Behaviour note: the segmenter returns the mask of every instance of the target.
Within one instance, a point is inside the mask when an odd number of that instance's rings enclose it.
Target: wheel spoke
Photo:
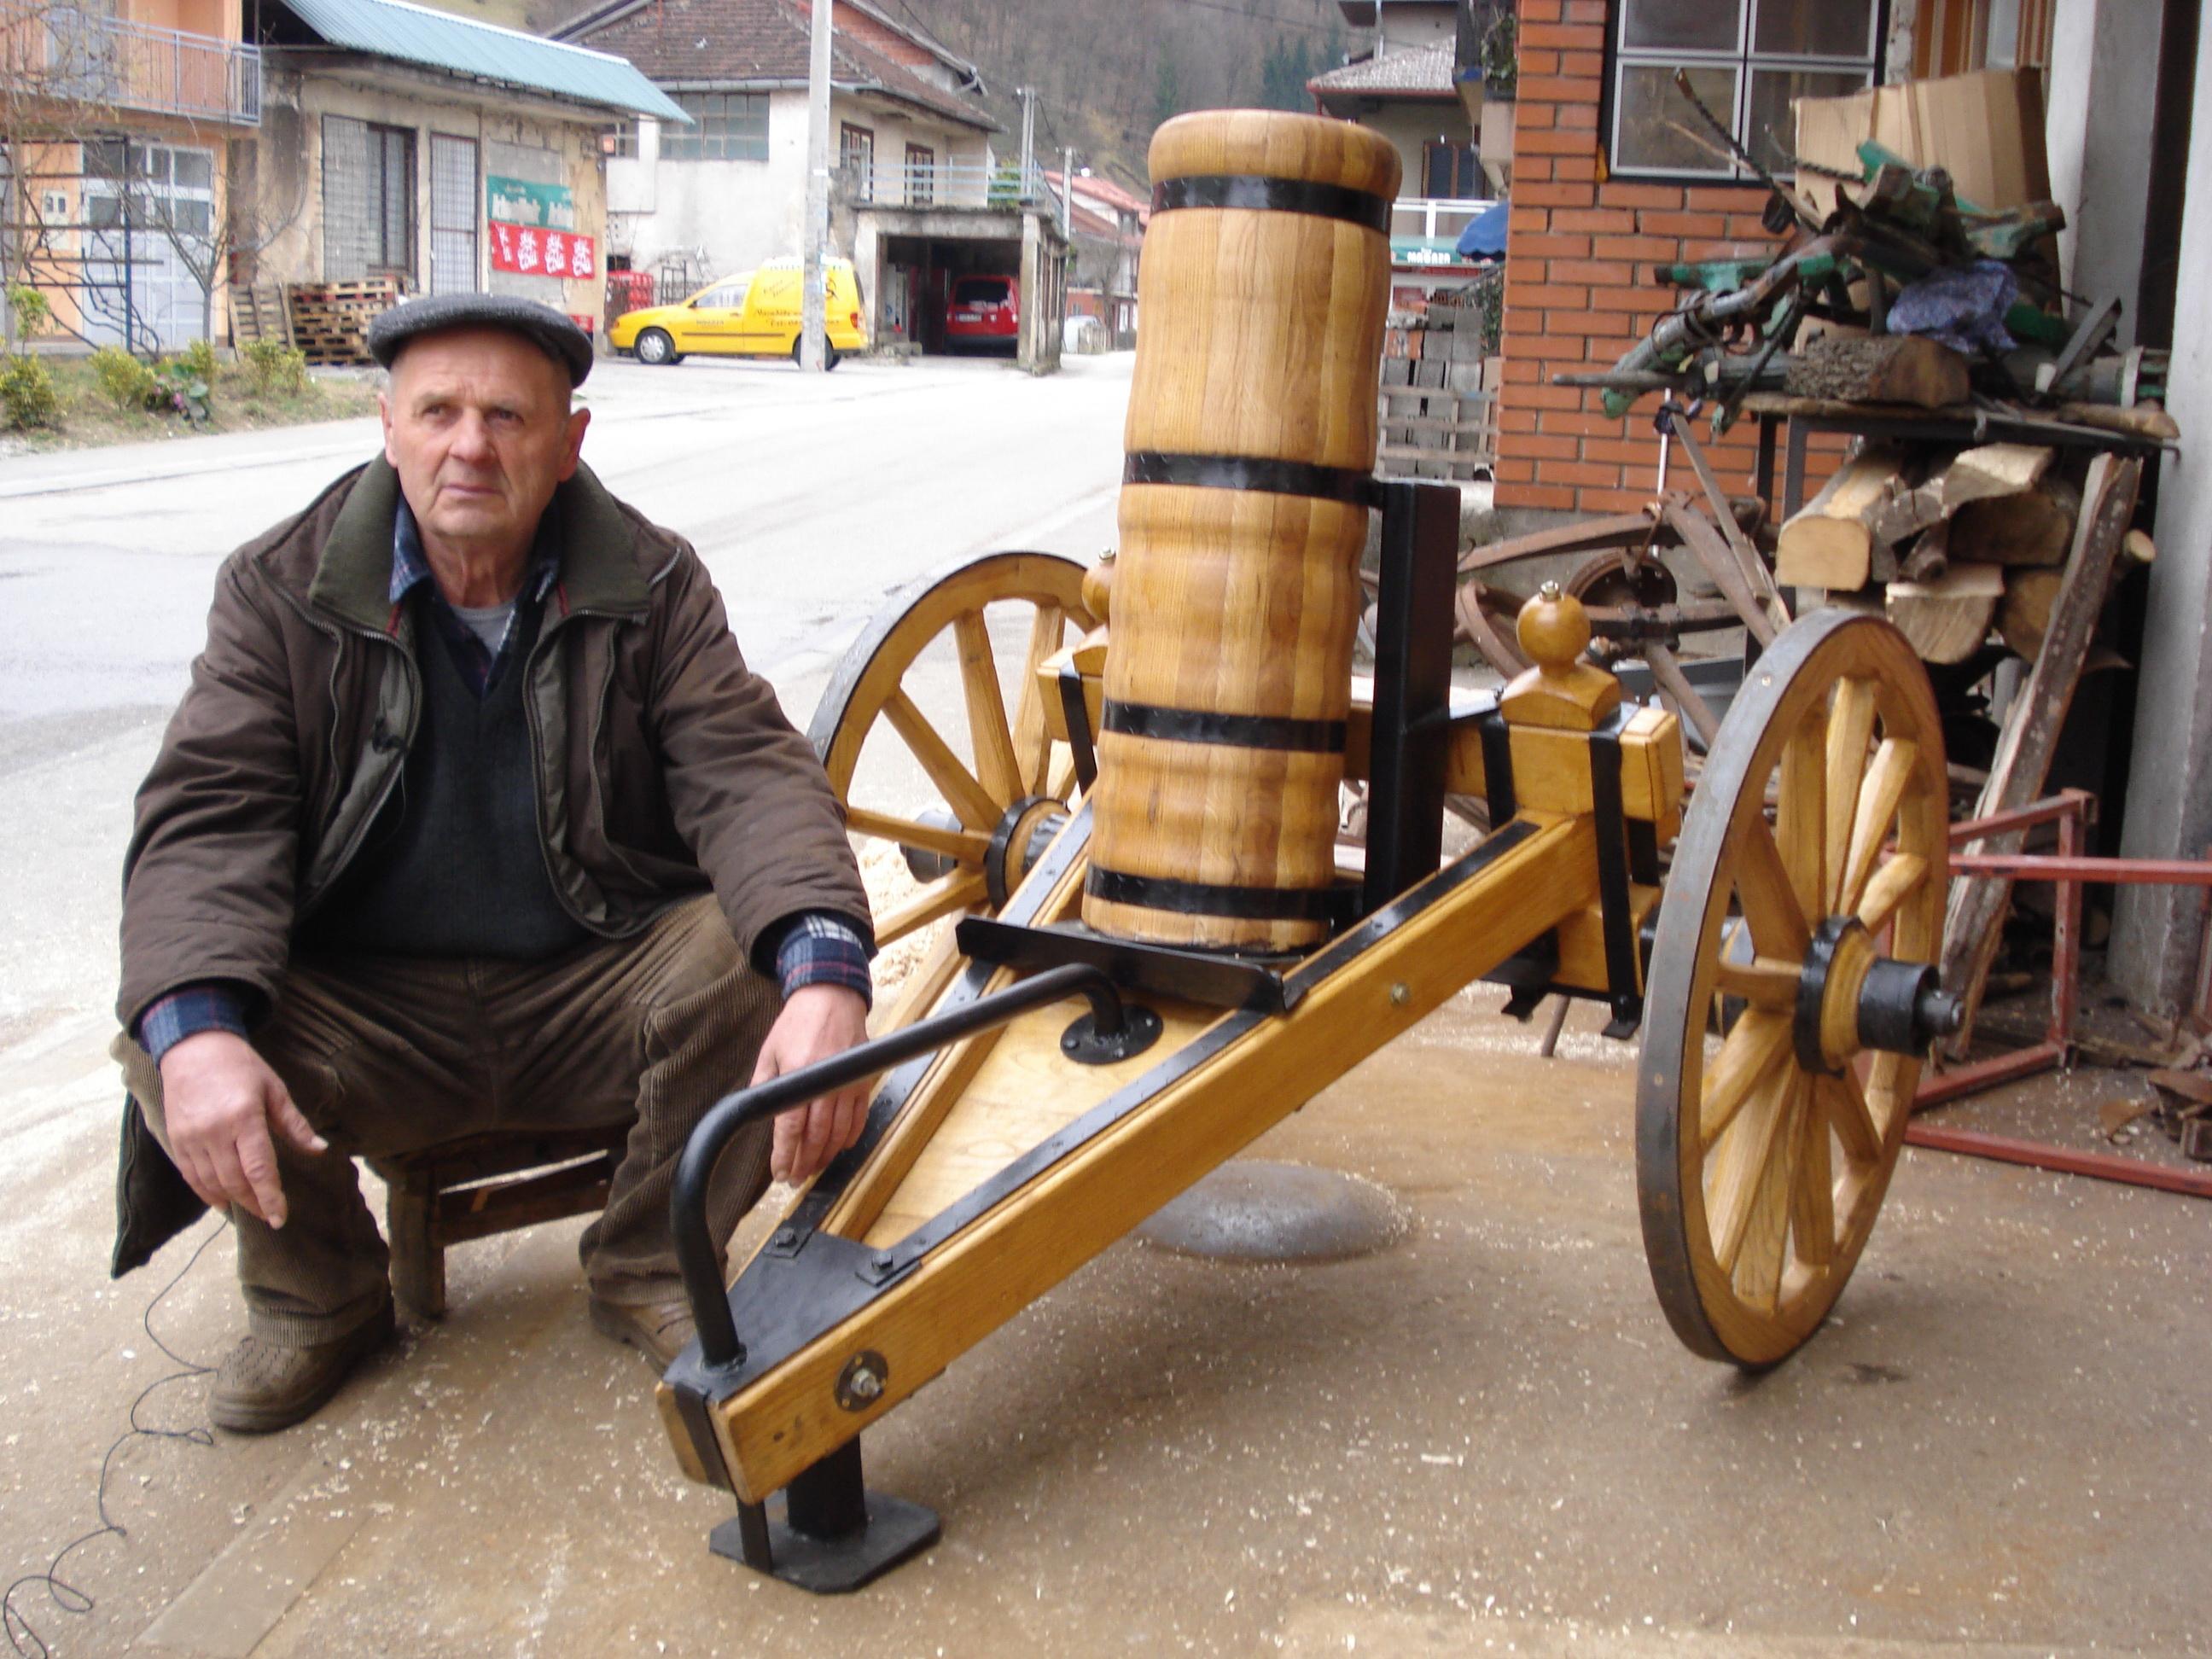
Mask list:
[[[1797,1257],[1812,1268],[1825,1268],[1833,1260],[1835,1218],[1829,1121],[1813,1098],[1808,1098],[1798,1115],[1800,1136],[1797,1158],[1790,1185],[1790,1226]],[[1813,1079],[1815,1091],[1830,1079]]]
[[[1881,865],[1867,884],[1856,909],[1859,919],[1871,934],[1879,934],[1905,898],[1919,889],[1926,875],[1927,860],[1917,854],[1898,854]]]
[[[1737,998],[1759,1009],[1787,1012],[1794,1007],[1801,977],[1797,964],[1760,957],[1747,964],[1723,961],[1717,969],[1717,989],[1724,995]]]
[[[995,825],[1004,803],[996,802],[951,750],[902,689],[893,689],[884,703],[884,714],[956,815],[970,829],[987,832]]]
[[[1025,793],[985,617],[980,609],[961,614],[954,623],[972,745],[979,781],[1002,808]]]
[[[1034,617],[1023,668],[1012,729],[1013,746],[1025,793],[1045,793],[1051,741],[1038,677],[1044,661],[1061,647],[1066,621],[1066,612],[1056,603],[1041,603]]]
[[[988,890],[981,872],[958,869],[927,884],[878,920],[876,928],[878,945],[887,945],[939,918],[985,901]]]
[[[1881,849],[1918,759],[1918,745],[1910,739],[1884,738],[1868,768],[1860,792],[1838,908],[1854,912]]]
[[[1779,771],[1776,838],[1799,908],[1803,915],[1812,919],[1826,914],[1825,841],[1827,817],[1825,801],[1827,759],[1827,720],[1824,711],[1808,714],[1790,733],[1784,747]]]
[[[1747,1227],[1731,1272],[1739,1295],[1758,1310],[1771,1313],[1776,1306],[1786,1255],[1791,1212],[1793,1182],[1799,1153],[1799,1124],[1803,1115],[1808,1080],[1795,1072],[1790,1074],[1786,1094],[1778,1115],[1781,1121],[1767,1158],[1758,1173]]]
[[[1776,1158],[1778,1139],[1790,1117],[1799,1074],[1792,1068],[1771,1073],[1766,1086],[1756,1091],[1729,1135],[1719,1142],[1713,1161],[1712,1188],[1707,1204],[1716,1257],[1723,1271],[1733,1274],[1746,1242],[1767,1169]]]
[[[1839,896],[1859,782],[1863,774],[1876,713],[1876,688],[1870,679],[1846,678],[1838,682],[1830,714],[1826,748],[1824,910],[1832,913],[1842,909]]]
[[[989,837],[975,832],[927,824],[856,806],[847,806],[848,830],[890,841],[908,847],[939,853],[968,866],[979,866],[988,851]]]
[[[1857,1075],[1848,1069],[1841,1076],[1820,1079],[1820,1094],[1825,1118],[1838,1136],[1848,1160],[1856,1165],[1870,1165],[1881,1160],[1881,1139]]]
[[[1751,929],[1756,954],[1785,960],[1802,959],[1809,941],[1809,929],[1794,893],[1790,875],[1771,832],[1762,818],[1753,815],[1743,824],[1736,838],[1734,878],[1744,915]]]
[[[1701,1150],[1709,1151],[1728,1128],[1746,1101],[1771,1073],[1788,1048],[1790,1029],[1788,1020],[1759,1012],[1747,1012],[1738,1023],[1705,1073],[1702,1091],[1699,1126]]]

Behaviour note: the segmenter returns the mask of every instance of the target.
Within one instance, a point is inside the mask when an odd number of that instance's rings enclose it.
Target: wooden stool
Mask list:
[[[388,1186],[387,1224],[393,1291],[400,1305],[419,1317],[437,1320],[447,1311],[445,1251],[449,1245],[604,1208],[614,1169],[627,1143],[628,1123],[589,1129],[478,1134],[410,1153],[368,1159],[370,1167]]]

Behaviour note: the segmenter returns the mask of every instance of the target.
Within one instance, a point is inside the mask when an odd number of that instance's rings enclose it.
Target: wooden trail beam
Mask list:
[[[1686,547],[1696,556],[1762,647],[1771,644],[1778,632],[1771,615],[1752,586],[1741,562],[1712,524],[1685,501],[1670,500],[1664,509],[1664,517]]]
[[[1685,422],[1673,422],[1673,435],[1688,459],[1708,504],[1710,522],[1733,557],[1742,580],[1754,596],[1772,631],[1778,634],[1792,618],[1764,561],[1739,526],[1730,500],[1722,489],[1700,446]],[[1670,513],[1668,518],[1680,532],[1680,525]]]
[[[2091,464],[2084,488],[2084,506],[2060,591],[2052,601],[2038,657],[2008,714],[1974,815],[1984,818],[2021,807],[2042,795],[2046,776],[2135,510],[2143,468],[2140,459],[2099,455]],[[1941,982],[1965,1005],[1965,1021],[1943,1051],[1954,1059],[1966,1055],[1986,977],[1996,950],[2012,884],[2004,879],[1958,882],[1950,896],[1943,941]],[[2021,848],[2021,831],[1978,842],[1969,851],[2014,852]]]
[[[1509,843],[1468,872],[1451,866],[1313,959],[1310,988],[1289,1015],[1224,1015],[1206,1034],[1218,1048],[929,1255],[862,1307],[736,1395],[706,1407],[739,1498],[757,1503],[848,1442],[996,1328],[1365,1056],[1596,897],[1596,842],[1589,818],[1522,819]],[[838,1375],[862,1351],[882,1357],[883,1390],[854,1411],[836,1404]]]

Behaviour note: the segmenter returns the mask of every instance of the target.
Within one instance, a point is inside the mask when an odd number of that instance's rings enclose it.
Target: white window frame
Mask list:
[[[1621,159],[1620,148],[1625,88],[1628,74],[1636,69],[1723,68],[1736,71],[1733,108],[1714,111],[1746,149],[1753,149],[1753,135],[1748,132],[1754,76],[1759,70],[1860,75],[1868,87],[1879,82],[1881,43],[1887,11],[1887,0],[1869,0],[1867,49],[1863,57],[1814,56],[1754,52],[1757,15],[1765,5],[1818,7],[1824,0],[1738,0],[1737,37],[1733,51],[1638,48],[1626,45],[1628,25],[1638,0],[1614,0],[1608,33],[1607,161],[1611,175],[1626,179],[1660,179],[1731,184],[1756,177],[1741,164],[1723,162],[1717,155],[1704,167],[1639,167]],[[1701,125],[1686,102],[1679,106],[1686,124]]]

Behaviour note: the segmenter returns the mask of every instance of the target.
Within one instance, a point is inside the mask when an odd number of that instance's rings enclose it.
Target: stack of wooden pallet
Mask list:
[[[241,346],[266,340],[283,344],[291,344],[288,307],[283,283],[233,283],[229,290],[229,307],[234,345]]]
[[[1490,477],[1496,458],[1498,385],[1503,375],[1499,359],[1483,356],[1484,337],[1478,308],[1453,305],[1442,295],[1431,301],[1425,316],[1395,319],[1386,339],[1381,392],[1382,439],[1379,470],[1386,476],[1468,480]]]
[[[400,281],[392,277],[374,277],[341,283],[293,284],[289,294],[293,341],[311,363],[324,365],[367,364],[371,362],[367,343],[368,330],[376,317],[403,298]]]

